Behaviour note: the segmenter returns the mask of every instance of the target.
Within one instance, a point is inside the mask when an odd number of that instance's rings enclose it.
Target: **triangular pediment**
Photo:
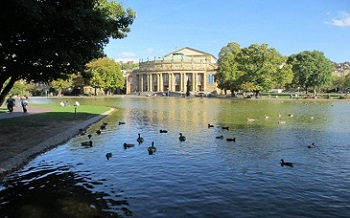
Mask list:
[[[210,60],[215,62],[217,59],[212,55],[208,53],[197,50],[192,48],[186,47],[172,52],[164,56],[165,59],[172,58],[175,56],[184,56],[194,58],[209,58]]]

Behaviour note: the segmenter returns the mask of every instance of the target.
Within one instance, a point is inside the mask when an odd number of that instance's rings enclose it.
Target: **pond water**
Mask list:
[[[109,123],[99,136],[95,132],[102,123],[97,124],[88,131],[92,134],[93,147],[83,148],[80,142],[88,140],[86,136],[79,136],[37,157],[22,169],[6,177],[0,184],[0,217],[215,217],[348,217],[350,211],[350,104],[344,101],[260,100],[235,100],[227,99],[147,97],[125,97],[123,98],[78,98],[81,104],[104,105],[116,107],[118,111],[102,121]],[[38,99],[34,102],[57,104],[62,99]],[[147,150],[153,141],[157,150],[153,155],[149,155]],[[293,163],[294,167],[280,166],[281,158]],[[140,145],[136,141],[139,132],[145,141]],[[180,143],[179,132],[186,136],[186,141]],[[123,143],[133,143],[134,147],[124,149]],[[109,151],[114,155],[108,160],[105,156]],[[235,142],[225,140],[234,137]],[[161,128],[169,133],[160,133]],[[208,124],[213,124],[214,128],[208,128]],[[307,147],[312,143],[316,145],[311,148]],[[126,123],[119,125],[120,120]],[[222,135],[223,139],[215,138]]]

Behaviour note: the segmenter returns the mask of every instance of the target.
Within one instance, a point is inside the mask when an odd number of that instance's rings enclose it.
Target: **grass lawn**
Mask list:
[[[78,107],[71,106],[67,107],[56,106],[44,104],[43,105],[39,104],[31,104],[29,108],[29,113],[31,108],[39,107],[43,108],[44,107],[50,109],[50,112],[46,112],[42,113],[34,114],[30,116],[16,117],[9,119],[4,119],[0,121],[0,126],[17,125],[23,124],[26,125],[31,125],[38,126],[45,125],[51,122],[72,121],[77,120],[85,120],[90,118],[101,114],[109,110],[111,107],[99,106],[82,105]],[[5,107],[0,108],[0,113],[7,112]]]

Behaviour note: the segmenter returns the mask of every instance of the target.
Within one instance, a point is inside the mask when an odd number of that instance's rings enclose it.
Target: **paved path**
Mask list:
[[[23,116],[27,116],[40,113],[50,112],[52,109],[48,107],[40,107],[34,106],[36,107],[28,107],[28,112],[26,113],[23,112],[21,107],[15,107],[15,109],[12,113],[8,112],[0,113],[0,119],[6,119]]]

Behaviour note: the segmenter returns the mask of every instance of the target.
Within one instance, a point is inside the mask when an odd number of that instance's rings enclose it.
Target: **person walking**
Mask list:
[[[28,101],[26,96],[23,96],[21,99],[21,105],[23,109],[23,112],[26,113],[27,113],[27,111]]]
[[[8,108],[9,112],[13,112],[13,109],[15,105],[15,100],[12,95],[7,99],[6,103],[7,105],[7,110]]]

